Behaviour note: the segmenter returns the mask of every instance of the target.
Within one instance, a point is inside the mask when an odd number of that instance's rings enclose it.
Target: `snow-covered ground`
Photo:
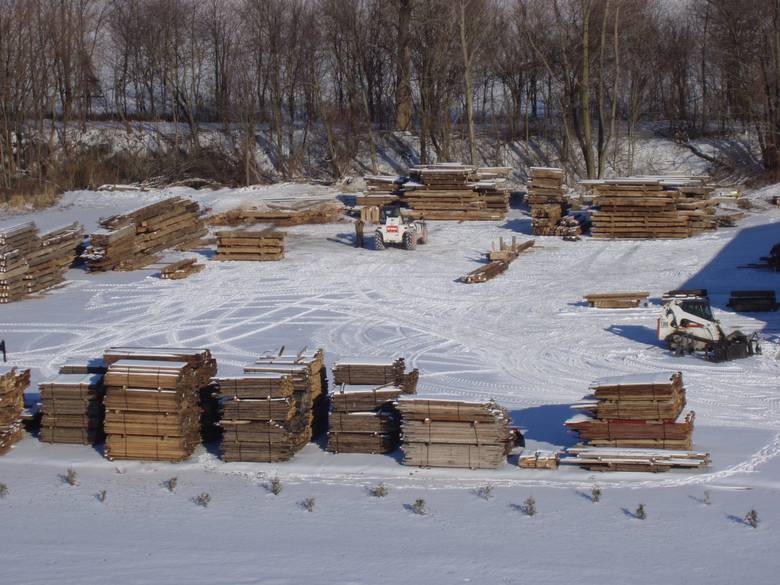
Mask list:
[[[430,243],[412,252],[352,248],[350,223],[290,228],[285,261],[272,263],[211,262],[209,249],[192,252],[207,263],[205,271],[181,281],[160,281],[154,268],[130,273],[91,274],[72,269],[68,285],[38,299],[0,307],[0,336],[7,341],[10,363],[32,368],[34,384],[53,375],[65,358],[99,356],[108,345],[164,345],[210,347],[223,373],[235,373],[262,350],[278,347],[324,347],[328,363],[351,355],[402,356],[421,372],[419,394],[497,399],[525,431],[529,447],[561,448],[576,442],[561,426],[592,379],[613,374],[682,369],[690,408],[696,412],[695,448],[711,452],[714,465],[704,471],[657,474],[595,474],[573,468],[550,471],[521,470],[511,464],[498,471],[422,470],[400,466],[398,456],[332,455],[313,443],[287,464],[223,464],[212,448],[201,448],[188,463],[108,462],[92,448],[46,445],[29,436],[0,461],[0,480],[10,491],[0,502],[0,565],[4,583],[139,583],[537,583],[777,583],[775,555],[780,544],[780,364],[778,360],[780,317],[774,313],[734,314],[725,306],[731,288],[777,289],[778,274],[737,267],[755,261],[780,239],[780,210],[762,206],[737,227],[678,241],[636,242],[541,238],[496,280],[474,286],[456,282],[499,237],[529,239],[530,218],[514,209],[506,222],[432,223]],[[718,316],[728,328],[762,331],[764,354],[751,359],[722,364],[670,356],[654,339],[660,293],[683,286],[708,287]],[[92,230],[97,218],[175,193],[187,194],[214,208],[305,191],[326,196],[336,194],[321,187],[287,185],[253,190],[71,193],[55,209],[0,220],[2,226],[32,218],[44,229],[78,219]],[[650,307],[629,310],[591,310],[581,300],[584,293],[641,289],[651,292]],[[390,489],[387,498],[372,498],[367,489],[382,480]],[[761,521],[755,531],[739,520],[754,507]],[[535,497],[539,514],[529,518],[520,508],[527,497]],[[276,474],[283,482],[282,494],[274,497],[264,486]],[[417,498],[425,499],[429,513],[420,517],[408,509]],[[78,472],[78,486],[68,486],[60,477],[70,466]],[[488,483],[495,487],[492,498],[482,500],[473,490]],[[590,488],[597,483],[605,493],[600,504],[589,501]],[[207,509],[192,502],[203,491],[212,497]],[[160,484],[176,475],[178,488],[171,494]],[[640,502],[646,504],[647,520],[631,515]],[[307,497],[317,498],[313,513],[299,505]],[[105,503],[95,496],[106,489]]]

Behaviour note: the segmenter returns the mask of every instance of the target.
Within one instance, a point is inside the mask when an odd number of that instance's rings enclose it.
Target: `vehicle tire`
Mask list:
[[[416,248],[417,244],[417,237],[415,232],[407,231],[403,236],[403,248],[406,250],[412,250]]]
[[[685,351],[685,346],[683,340],[681,336],[677,334],[673,334],[666,338],[669,350],[678,356],[684,355]]]
[[[381,233],[382,232],[376,231],[374,237],[374,249],[378,251],[385,250],[386,247]]]

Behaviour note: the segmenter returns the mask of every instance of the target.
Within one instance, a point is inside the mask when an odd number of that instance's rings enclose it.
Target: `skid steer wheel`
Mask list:
[[[682,337],[676,334],[671,334],[667,339],[668,346],[669,350],[673,352],[676,356],[681,356],[685,354],[685,348]]]
[[[382,235],[379,231],[376,231],[374,237],[374,249],[377,250],[384,250],[385,248],[385,244]]]
[[[403,234],[403,246],[405,250],[411,250],[415,249],[417,245],[417,241],[416,234],[410,231]]]

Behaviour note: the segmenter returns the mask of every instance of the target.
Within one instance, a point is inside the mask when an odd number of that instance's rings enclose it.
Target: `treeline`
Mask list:
[[[360,150],[370,153],[371,166],[378,166],[378,133],[407,130],[419,139],[421,162],[452,159],[455,143],[467,144],[466,159],[488,161],[494,155],[476,147],[490,143],[496,158],[505,144],[541,135],[559,144],[561,158],[580,169],[583,176],[598,177],[620,156],[625,172],[631,172],[633,138],[639,122],[658,121],[681,142],[697,136],[748,132],[757,138],[767,174],[780,178],[780,0],[0,0],[0,188],[7,190],[54,181],[74,186],[89,179],[72,144],[74,134],[93,120],[172,121],[166,165],[204,157],[203,127],[222,129],[234,138],[233,169],[237,182],[255,182],[262,178],[254,157],[262,131],[262,145],[282,178],[300,176],[313,153],[333,178],[345,174]]]

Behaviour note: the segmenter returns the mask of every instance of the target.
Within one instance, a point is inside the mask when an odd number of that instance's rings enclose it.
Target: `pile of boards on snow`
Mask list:
[[[34,223],[30,222],[0,230],[0,302],[5,303],[21,300],[28,295],[56,286],[64,281],[64,275],[76,259],[83,242],[83,229],[77,222],[45,233],[40,233]]]
[[[328,435],[328,451],[336,453],[386,453],[394,450],[398,447],[400,416],[393,403],[403,394],[415,394],[419,371],[406,372],[404,359],[352,358],[337,362],[333,369],[335,390],[330,396],[330,423]]]
[[[252,229],[236,230],[228,230],[217,232],[217,253],[214,260],[263,261],[276,261],[284,258],[284,247],[286,232],[276,230],[270,227]]]
[[[30,384],[30,369],[19,370],[15,367],[0,366],[0,455],[7,453],[15,443],[21,440],[23,434],[22,415],[24,408],[24,391]]]
[[[254,207],[242,207],[210,216],[207,221],[210,225],[221,226],[233,226],[263,223],[281,227],[308,224],[318,224],[333,223],[339,221],[344,216],[344,208],[341,203],[333,201],[305,200],[298,201],[278,202],[265,202],[262,206]]]
[[[691,450],[694,418],[694,412],[688,413],[683,422],[676,422],[685,407],[685,389],[680,371],[608,377],[597,381],[590,386],[592,394],[572,406],[587,414],[579,414],[566,421],[566,427],[576,432],[590,447],[607,448],[616,448],[615,455],[625,448],[655,450]],[[596,470],[664,470],[647,460],[641,463],[623,461],[618,464],[605,459],[602,464],[582,460],[582,466]]]
[[[389,205],[399,203],[403,192],[401,189],[407,178],[398,176],[378,176],[371,175],[363,177],[366,184],[365,192],[361,195],[356,196],[355,201],[357,205],[368,206],[378,206]]]
[[[731,291],[730,298],[727,305],[737,312],[767,312],[777,310],[778,306],[774,290],[742,290],[738,291]]]
[[[642,291],[635,292],[592,293],[583,296],[590,307],[603,308],[633,308],[638,307],[644,302],[646,303],[649,293]]]
[[[568,204],[563,190],[564,176],[564,171],[558,168],[540,167],[531,167],[529,171],[528,194],[526,200],[529,205],[532,219],[532,234],[540,236],[560,235],[555,230],[568,208]]]
[[[523,242],[517,242],[513,236],[511,244],[505,244],[502,237],[499,241],[499,245],[497,249],[495,245],[491,244],[492,248],[486,255],[489,261],[488,263],[473,270],[459,279],[466,284],[483,283],[493,278],[506,271],[511,263],[524,251],[534,246],[535,240],[530,240]]]
[[[173,280],[184,279],[203,270],[206,265],[198,264],[195,258],[189,258],[187,259],[183,259],[164,266],[160,271],[160,279]]]
[[[672,176],[639,176],[600,180],[584,180],[579,183],[591,188],[598,211],[593,212],[591,232],[594,237],[620,239],[685,238],[709,230],[715,230],[719,226],[716,211],[717,201],[711,198],[713,187],[706,185],[707,177]]]
[[[188,458],[199,443],[203,430],[210,432],[216,421],[216,402],[210,382],[216,371],[216,363],[208,349],[114,347],[105,352],[104,359],[108,367],[103,381],[106,389],[105,406],[106,457],[110,459],[129,459],[179,461]]]
[[[174,247],[186,248],[195,244],[208,232],[200,216],[200,208],[198,203],[182,197],[172,197],[125,213],[101,219],[99,223],[100,229],[90,235],[90,245],[83,255],[89,271],[132,270],[144,267],[158,260],[158,253]]]
[[[244,367],[244,375],[216,379],[222,401],[221,425],[223,429],[222,454],[225,461],[251,461],[274,462],[289,460],[314,437],[323,432],[327,426],[328,405],[326,372],[322,350],[303,350],[295,353],[282,351],[268,352],[260,356],[255,362]]]
[[[402,416],[402,438],[403,464],[424,467],[453,467],[479,469],[502,467],[513,445],[514,436],[509,425],[509,418],[505,409],[492,402],[478,402],[444,399],[425,399],[402,396],[397,401],[397,406]]]

